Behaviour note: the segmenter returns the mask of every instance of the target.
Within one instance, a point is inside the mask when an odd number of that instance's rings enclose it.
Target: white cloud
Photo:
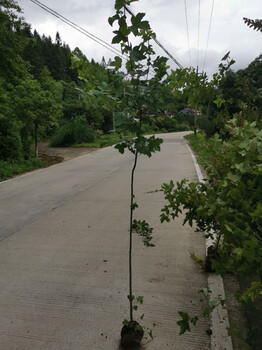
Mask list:
[[[205,67],[209,75],[216,70],[221,58],[227,51],[231,51],[231,55],[236,61],[235,69],[244,68],[262,52],[262,34],[249,29],[243,22],[242,17],[257,18],[262,18],[261,0],[215,0],[213,16]],[[186,28],[184,0],[141,0],[132,4],[132,9],[135,13],[140,12],[146,12],[146,17],[149,21],[159,40],[183,66],[188,66],[189,62],[187,33]],[[105,0],[101,3],[96,0],[76,0],[72,1],[56,0],[42,0],[43,3],[102,39],[110,43],[113,37],[112,30],[107,21],[108,17],[114,15],[114,0]],[[18,0],[19,4],[24,10],[24,18],[41,34],[50,35],[53,39],[58,30],[63,40],[73,49],[77,46],[85,53],[88,58],[93,58],[100,61],[102,56],[108,58],[114,56],[111,52],[79,33],[56,18],[47,13],[29,0]],[[198,0],[187,0],[187,6],[190,46],[193,67],[196,63],[198,41]],[[205,55],[212,0],[201,0],[200,17],[199,56],[199,66],[202,70]],[[157,54],[164,54],[160,48],[156,47]],[[176,68],[174,63],[170,62],[171,68]]]

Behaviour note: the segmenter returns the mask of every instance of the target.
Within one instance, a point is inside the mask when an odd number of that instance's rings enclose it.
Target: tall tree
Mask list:
[[[16,1],[10,0],[1,0],[0,3],[0,59],[1,65],[0,76],[7,82],[11,85],[15,85],[27,76],[27,66],[21,57],[21,53],[23,48],[24,42],[20,40],[19,36],[17,34],[24,25],[24,21],[18,18],[18,14],[21,10]]]
[[[49,75],[47,70],[44,70],[41,76],[41,81],[39,82],[32,78],[24,80],[20,85],[18,85],[14,91],[13,98],[16,113],[23,122],[24,124],[24,145],[28,153],[31,141],[29,139],[31,136],[34,140],[35,146],[35,156],[38,157],[38,141],[39,133],[43,134],[47,129],[56,125],[61,114],[62,87],[60,83],[55,82]]]

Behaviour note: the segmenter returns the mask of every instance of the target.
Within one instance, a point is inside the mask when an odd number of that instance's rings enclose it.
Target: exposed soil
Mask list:
[[[140,344],[144,334],[143,330],[140,326],[137,330],[136,327],[140,325],[135,321],[134,321],[132,325],[124,326],[123,327],[121,331],[121,341],[122,349],[125,350],[133,350],[138,349],[140,348]]]
[[[75,147],[51,147],[48,142],[40,142],[39,145],[39,153],[42,160],[49,165],[55,164],[58,163],[69,160],[88,153],[93,152],[98,149],[97,148],[91,147],[83,147],[79,148]]]

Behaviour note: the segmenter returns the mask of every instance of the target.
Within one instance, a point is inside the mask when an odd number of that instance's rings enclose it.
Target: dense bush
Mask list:
[[[64,124],[58,131],[55,135],[52,140],[51,145],[55,147],[64,146],[69,146],[74,144],[83,143],[90,143],[95,141],[95,132],[93,128],[88,123],[85,118],[80,116],[73,119]]]
[[[190,126],[189,125],[185,123],[181,123],[177,121],[176,117],[172,116],[166,116],[168,115],[158,117],[154,117],[146,115],[144,116],[143,117],[143,124],[142,129],[143,133],[165,132],[173,132],[190,130]]]
[[[24,160],[20,161],[11,159],[13,160],[4,161],[0,160],[0,181],[5,180],[7,179],[31,170],[46,166],[41,160],[36,158],[31,158],[33,159]]]
[[[255,122],[249,123],[242,119],[241,115],[226,123],[225,130],[230,136],[226,141],[217,135],[208,141],[209,149],[212,154],[209,158],[207,169],[209,176],[208,183],[189,183],[185,180],[175,186],[174,182],[162,185],[168,203],[163,210],[162,220],[169,220],[170,215],[174,219],[184,208],[186,217],[185,221],[191,225],[195,223],[197,231],[204,232],[208,235],[218,234],[217,248],[220,259],[211,263],[217,272],[221,274],[228,272],[238,273],[239,276],[262,276],[262,207],[261,203],[262,193],[262,130]],[[252,300],[262,295],[262,284],[255,279],[249,290],[245,291],[242,298]]]
[[[177,131],[178,126],[177,121],[173,118],[168,116],[164,116],[156,119],[155,125],[157,126],[159,130],[164,131],[170,132],[175,131]]]
[[[197,121],[197,124],[198,128],[204,131],[207,137],[210,137],[214,135],[218,130],[215,124],[214,119],[211,119],[205,116],[201,116]]]
[[[2,115],[0,115],[0,160],[15,159],[21,159],[22,155],[22,145],[20,133],[19,124],[17,121],[13,120]]]
[[[193,128],[194,126],[194,114],[192,113],[186,114],[180,113],[176,113],[174,116],[174,117],[179,124],[184,124],[188,125]]]

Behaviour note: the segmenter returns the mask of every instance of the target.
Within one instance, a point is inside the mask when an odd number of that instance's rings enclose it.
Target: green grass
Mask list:
[[[136,134],[127,133],[129,134],[122,135],[118,133],[113,134],[112,132],[112,134],[108,134],[102,135],[96,138],[96,141],[91,143],[84,143],[74,144],[70,146],[73,147],[92,147],[101,148],[114,145],[118,142],[119,142],[123,141],[127,139],[134,138]],[[143,133],[145,135],[156,135],[160,134],[169,133],[168,131],[164,130],[155,131],[150,129]],[[182,131],[188,130],[188,127],[186,130],[184,127]]]
[[[46,166],[46,164],[39,159],[34,158],[32,159],[21,161],[16,161],[12,160],[8,161],[0,161],[0,181],[2,181],[13,177],[17,175],[22,174],[28,171],[35,170],[33,169],[41,168]]]
[[[123,135],[117,134],[110,134],[102,135],[96,138],[96,141],[91,143],[87,143],[73,144],[72,147],[94,147],[101,148],[113,145],[117,143],[118,142],[122,141],[135,136],[133,134]]]
[[[189,142],[190,145],[193,150],[197,155],[197,160],[200,165],[205,169],[207,169],[211,162],[210,161],[214,154],[214,143],[212,138],[206,138],[205,134],[203,133],[199,133],[195,136],[194,134],[186,135],[185,137]],[[216,146],[217,148],[217,143]]]

